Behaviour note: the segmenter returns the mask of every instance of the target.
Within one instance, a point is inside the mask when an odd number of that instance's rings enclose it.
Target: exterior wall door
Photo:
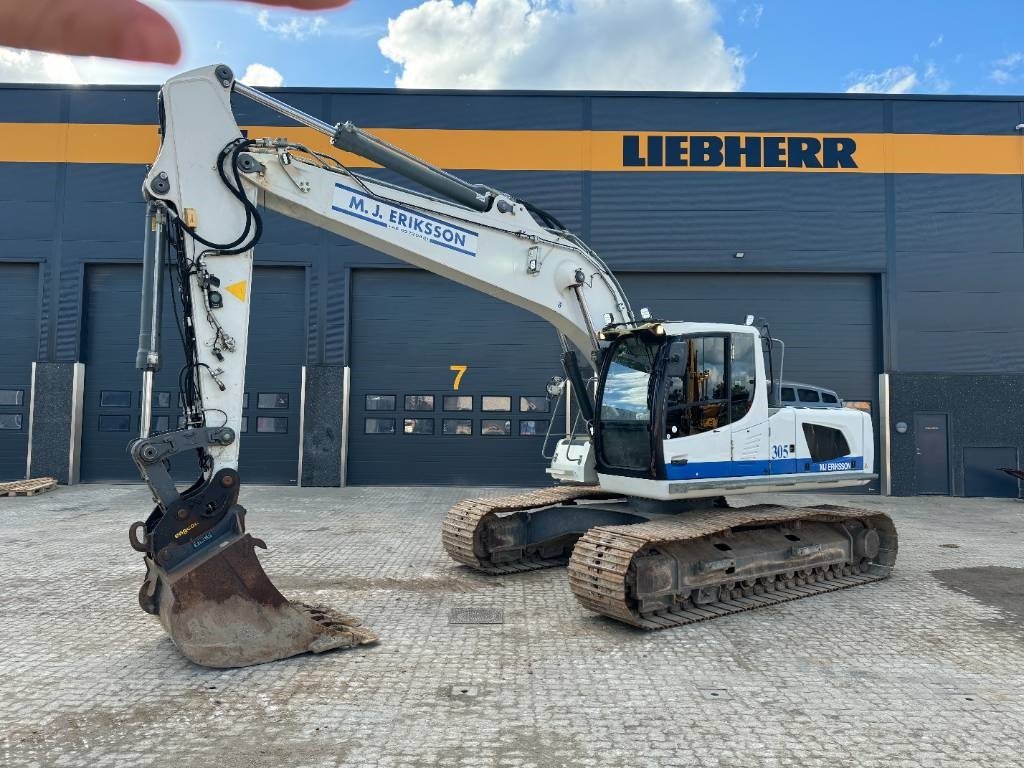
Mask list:
[[[929,413],[917,413],[914,418],[915,432],[917,493],[923,495],[950,495],[950,480],[948,446],[948,414]]]

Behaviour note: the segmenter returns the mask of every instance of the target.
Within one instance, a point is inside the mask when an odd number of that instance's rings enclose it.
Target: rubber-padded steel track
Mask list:
[[[454,560],[478,570],[497,575],[533,570],[566,564],[562,558],[544,559],[538,557],[510,562],[493,563],[488,558],[482,542],[482,534],[488,522],[499,515],[540,509],[581,499],[606,499],[617,498],[617,494],[613,494],[594,486],[557,486],[513,495],[462,500],[449,510],[442,525],[442,541],[445,549]]]
[[[583,606],[598,613],[641,628],[655,630],[692,623],[884,579],[889,575],[897,556],[897,537],[895,527],[888,516],[879,512],[828,505],[800,508],[764,505],[727,509],[713,509],[628,526],[602,526],[591,529],[576,544],[568,568],[571,589]],[[811,576],[786,575],[762,578],[754,588],[735,588],[729,599],[698,605],[688,602],[669,610],[640,615],[633,597],[631,564],[635,558],[662,544],[720,534],[737,527],[776,525],[796,520],[830,522],[861,520],[876,528],[880,537],[880,551],[863,572],[858,564],[816,570]]]

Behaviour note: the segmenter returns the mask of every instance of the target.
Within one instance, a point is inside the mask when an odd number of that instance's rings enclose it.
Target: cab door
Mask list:
[[[732,476],[733,470],[727,371],[728,337],[724,335],[686,337],[673,343],[665,364],[664,417],[664,438],[662,446],[667,480],[707,479]]]

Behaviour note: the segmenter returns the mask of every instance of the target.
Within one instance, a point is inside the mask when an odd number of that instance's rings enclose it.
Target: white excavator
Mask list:
[[[262,232],[261,206],[312,224],[527,310],[553,324],[561,338],[565,375],[548,384],[553,397],[570,391],[578,414],[576,427],[558,441],[549,470],[553,486],[510,496],[460,502],[447,513],[442,532],[443,546],[456,561],[483,572],[501,574],[568,563],[569,585],[585,608],[646,630],[672,627],[886,578],[897,559],[897,532],[886,514],[838,506],[727,506],[725,495],[866,485],[874,477],[872,421],[856,409],[784,407],[780,400],[782,344],[771,338],[767,323],[750,316],[739,325],[667,321],[633,309],[615,277],[594,251],[553,216],[505,192],[467,183],[348,123],[327,124],[240,82],[221,64],[191,71],[168,80],[159,93],[161,147],[142,185],[148,203],[138,366],[146,399],[160,364],[160,314],[165,275],[176,283],[186,363],[180,375],[185,424],[177,430],[150,435],[148,400],[144,400],[142,435],[128,446],[157,503],[147,520],[131,525],[129,540],[144,556],[147,573],[139,594],[142,609],[157,616],[183,655],[203,666],[236,667],[374,642],[377,635],[329,608],[290,602],[271,584],[254,552],[265,544],[246,533],[237,472],[251,293],[253,252]],[[244,136],[231,109],[232,94],[252,100],[325,137],[340,153],[281,138]],[[346,168],[348,152],[399,174],[427,193],[382,182]],[[168,460],[181,453],[196,454],[199,478],[184,491],[175,487]]]

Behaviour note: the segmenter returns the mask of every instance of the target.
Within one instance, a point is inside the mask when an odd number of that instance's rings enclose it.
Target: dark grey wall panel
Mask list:
[[[1020,176],[1010,175],[977,175],[971,174],[949,175],[923,174],[903,174],[893,176],[894,195],[897,214],[916,211],[945,212],[1022,213],[1022,188]]]
[[[892,423],[905,422],[912,427],[904,435],[892,432],[892,459],[893,492],[897,495],[914,495],[917,491],[915,460],[915,440],[912,426],[914,414],[920,412],[936,412],[949,414],[950,461],[952,472],[952,495],[964,495],[963,451],[965,447],[1015,447],[1019,453],[1024,452],[1024,410],[1020,406],[1021,394],[1024,390],[1024,375],[947,375],[893,374],[890,378],[890,411]]]
[[[941,251],[897,252],[892,269],[892,277],[901,290],[951,293],[966,292],[1024,291],[1024,271],[1020,268],[1024,260],[1024,251],[998,253],[979,251],[969,253]]]
[[[644,210],[650,208],[709,211],[734,211],[743,217],[750,211],[871,211],[881,214],[884,210],[884,177],[878,174],[784,173],[688,172],[604,172],[591,174],[591,203],[595,216],[608,216],[624,211]]]
[[[1019,213],[949,212],[935,212],[924,210],[909,210],[896,214],[895,251],[962,251],[971,252],[976,250],[999,251],[1020,251],[1024,246],[1024,215]]]
[[[157,124],[157,89],[153,86],[141,86],[136,88],[117,88],[73,89],[68,91],[68,118],[70,122],[91,123]]]
[[[125,202],[138,203],[142,198],[142,183],[146,172],[143,165],[80,164],[68,164],[66,174],[64,197],[75,202]]]
[[[346,327],[348,299],[348,288],[344,257],[345,250],[340,248],[325,249],[323,267],[324,274],[322,288],[324,298],[323,333],[323,346],[322,359],[325,364],[335,366],[344,365],[346,353]]]
[[[896,370],[909,373],[916,372],[980,373],[993,372],[1024,373],[1024,345],[1018,325],[999,330],[981,331],[951,331],[943,332],[921,331],[899,331],[897,341],[899,352]]]
[[[0,240],[47,240],[52,238],[57,217],[55,202],[8,201],[0,205]]]
[[[595,211],[592,223],[592,245],[619,265],[627,264],[631,255],[649,252],[699,250],[731,253],[750,249],[781,250],[802,250],[881,251],[885,249],[884,232],[879,215],[868,212],[851,212],[839,218],[833,212],[749,211],[740,217],[729,211],[705,211],[649,209],[637,212],[626,220],[601,215]]]
[[[339,366],[307,366],[306,371],[305,416],[301,485],[311,487],[332,487],[341,485],[340,463],[343,422],[343,381],[344,369]]]
[[[1000,291],[998,282],[994,281],[989,291],[967,292],[942,292],[902,291],[897,294],[900,318],[901,331],[951,332],[1004,331],[1019,327],[1024,316],[1024,291]]]
[[[50,163],[0,163],[0,202],[16,201],[25,202],[52,201],[57,197],[58,165]]]
[[[879,132],[883,130],[882,101],[871,99],[786,98],[722,97],[687,94],[681,98],[669,96],[596,96],[591,99],[592,127],[596,130],[693,132],[706,131],[794,132],[833,133]]]
[[[637,271],[662,271],[671,272],[708,271],[740,273],[773,271],[778,272],[857,273],[886,271],[887,257],[885,251],[826,251],[778,250],[762,249],[756,245],[752,247],[737,247],[733,249],[699,250],[694,251],[682,250],[617,252],[611,253],[599,251],[613,269],[620,272]],[[742,250],[745,256],[741,259],[735,258],[735,253]]]
[[[85,240],[101,242],[117,242],[134,241],[142,238],[142,229],[145,218],[145,205],[140,196],[136,202],[121,201],[115,202],[80,201],[66,207],[63,225],[63,239],[68,240]]]
[[[69,483],[71,440],[71,416],[73,409],[73,385],[74,363],[36,363],[36,390],[38,394],[34,407],[31,464],[29,473],[31,477],[54,477],[61,483]]]
[[[50,88],[32,86],[0,85],[0,122],[60,122],[63,117],[63,105],[68,91],[64,89]]]
[[[950,99],[946,100],[894,100],[892,104],[893,114],[893,130],[898,133],[981,134],[1014,135],[1014,128],[1020,121],[1017,105],[1010,101],[963,101]]]
[[[428,128],[562,130],[584,128],[584,99],[570,94],[526,96],[466,92],[454,94],[409,93],[397,98],[395,93],[342,93],[331,96],[328,122],[351,121],[362,127],[405,127]]]
[[[29,240],[19,239],[13,239],[7,240],[0,238],[0,260],[23,261],[43,261],[52,255],[54,246],[50,239],[33,239]]]

